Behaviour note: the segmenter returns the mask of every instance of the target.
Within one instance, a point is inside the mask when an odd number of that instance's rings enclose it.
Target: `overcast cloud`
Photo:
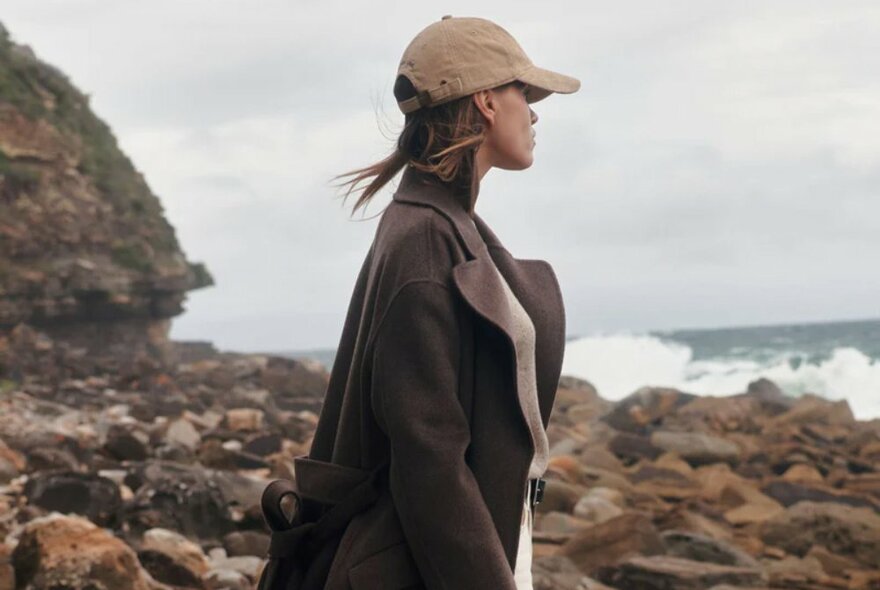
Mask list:
[[[569,337],[590,332],[813,321],[880,316],[877,254],[880,249],[880,3],[873,1],[498,2],[398,3],[380,2],[173,0],[7,0],[0,18],[16,41],[29,44],[40,58],[61,68],[85,92],[162,202],[189,259],[206,262],[218,285],[189,294],[186,313],[175,320],[173,338],[208,339],[229,350],[276,350],[336,346],[356,274],[373,236],[377,219],[352,218],[332,185],[331,176],[385,157],[403,121],[391,93],[398,59],[412,36],[443,14],[489,17],[514,34],[535,64],[581,78],[583,88],[574,95],[553,95],[533,106],[539,117],[534,166],[522,172],[493,170],[484,178],[477,209],[516,257],[548,259],[558,274],[565,299]],[[372,218],[385,206],[394,188],[390,185],[363,215]]]

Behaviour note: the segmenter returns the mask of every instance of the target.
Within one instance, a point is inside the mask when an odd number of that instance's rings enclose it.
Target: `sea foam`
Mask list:
[[[590,380],[605,399],[619,400],[644,385],[673,387],[687,392],[703,395],[726,396],[744,392],[749,382],[764,377],[773,381],[788,394],[794,396],[811,393],[833,400],[846,399],[858,419],[880,418],[880,361],[873,359],[855,347],[839,346],[829,350],[825,358],[817,359],[796,350],[781,350],[767,358],[766,351],[756,350],[751,359],[748,350],[737,350],[738,354],[695,360],[694,350],[688,345],[649,334],[614,333],[585,336],[567,341],[562,373]]]

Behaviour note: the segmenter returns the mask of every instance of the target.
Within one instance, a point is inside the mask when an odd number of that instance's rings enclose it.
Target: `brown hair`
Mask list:
[[[352,214],[360,207],[365,206],[378,191],[408,165],[435,176],[437,181],[451,185],[467,202],[462,203],[468,212],[472,212],[479,181],[476,174],[475,153],[486,137],[484,118],[472,99],[472,94],[432,107],[419,109],[405,115],[404,127],[397,139],[395,150],[385,158],[371,165],[334,176],[333,180],[348,176],[355,177],[336,186],[350,186],[342,199],[347,198],[359,183],[372,177],[372,181],[366,186],[352,209]],[[394,88],[394,96],[398,102],[416,95],[416,91],[409,79],[402,75],[397,78]],[[503,88],[511,84],[523,84],[516,80],[498,87]]]

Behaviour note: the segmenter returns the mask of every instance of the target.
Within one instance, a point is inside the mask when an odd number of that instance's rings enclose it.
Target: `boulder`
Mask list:
[[[805,501],[797,503],[764,523],[761,532],[761,538],[765,543],[779,547],[794,555],[804,556],[814,545],[818,545],[836,554],[848,556],[869,567],[876,567],[880,562],[880,517],[872,510],[865,508],[858,508],[826,502],[819,503]]]
[[[593,579],[586,577],[567,557],[558,555],[549,555],[533,559],[532,572],[533,586],[534,590],[571,590],[576,588],[580,590],[614,590]]]
[[[735,464],[739,461],[740,449],[736,444],[721,438],[705,434],[688,432],[657,431],[651,435],[650,440],[654,446],[668,452],[673,452],[692,465],[702,465],[714,463],[722,463]]]
[[[17,587],[32,590],[93,590],[99,588],[119,590],[151,590],[156,588],[155,582],[141,567],[134,551],[108,531],[79,516],[67,516],[54,512],[46,516],[32,520],[25,526],[18,544],[13,553]]]
[[[568,557],[585,573],[589,575],[595,574],[601,566],[616,563],[621,560],[634,555],[651,555],[664,553],[665,545],[661,537],[647,516],[637,513],[627,513],[577,532],[566,543],[561,546],[558,553]]]
[[[625,433],[619,433],[610,440],[608,444],[608,449],[626,465],[632,464],[642,459],[654,460],[661,455],[663,451],[652,443],[648,438],[637,435]]]
[[[643,387],[619,402],[614,407],[609,413],[602,417],[603,421],[618,430],[633,433],[645,433],[660,425],[665,417],[683,405],[696,398],[696,396],[684,393],[675,389],[655,387]]]
[[[668,555],[693,560],[753,569],[760,569],[760,564],[751,556],[740,549],[728,543],[708,536],[680,530],[663,531],[661,536],[666,544]]]
[[[26,482],[24,493],[30,503],[46,510],[83,515],[100,526],[114,526],[118,523],[122,507],[122,500],[118,486],[114,481],[96,474],[67,471],[49,471],[35,474]]]
[[[140,549],[138,553],[139,560],[155,579],[161,582],[176,586],[203,587],[201,580],[210,567],[207,558],[200,546],[180,534],[170,530],[161,528],[153,528],[144,533]]]
[[[626,590],[702,590],[718,584],[729,584],[737,586],[752,586],[762,584],[764,580],[761,570],[756,569],[717,564],[667,556],[639,556],[630,558],[615,568],[604,568],[598,577],[601,581]]]

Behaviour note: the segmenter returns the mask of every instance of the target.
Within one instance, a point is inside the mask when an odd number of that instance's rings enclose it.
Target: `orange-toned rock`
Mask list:
[[[541,513],[555,511],[567,513],[571,513],[575,505],[584,493],[584,487],[580,486],[556,479],[548,479],[543,494],[541,502],[535,505],[535,511]]]
[[[880,562],[880,517],[873,510],[865,508],[857,508],[826,502],[799,502],[765,522],[761,531],[762,538],[766,543],[780,547],[793,554],[803,556],[815,545],[819,545],[837,554],[849,556],[868,567],[876,567]]]
[[[12,548],[4,543],[0,543],[0,590],[15,590],[15,572],[11,562]]]
[[[817,469],[811,465],[807,464],[794,464],[786,470],[782,477],[784,480],[795,482],[822,482],[823,478]]]
[[[755,523],[761,523],[767,521],[780,513],[784,510],[778,503],[747,503],[729,510],[724,513],[724,518],[730,523],[734,525],[743,525]]]
[[[786,424],[799,424],[814,423],[836,425],[851,425],[855,420],[847,400],[832,401],[813,395],[808,394],[801,397],[790,410],[767,421],[764,428],[765,433]]]
[[[596,467],[608,471],[616,473],[623,473],[624,467],[620,460],[603,445],[594,445],[585,449],[579,458],[580,463],[585,466]]]
[[[699,495],[701,490],[697,481],[675,470],[654,466],[656,465],[647,464],[640,467],[630,475],[630,479],[639,491],[655,495],[665,499],[681,499],[694,497]]]
[[[550,458],[547,469],[552,472],[561,476],[567,481],[571,483],[577,483],[581,478],[583,474],[583,466],[576,458],[570,455],[558,455]]]
[[[627,513],[617,517],[575,533],[570,540],[560,547],[559,554],[567,556],[584,572],[591,575],[604,565],[612,564],[635,555],[650,555],[662,553],[665,548],[664,543],[648,517],[637,513]]]
[[[133,550],[106,530],[79,516],[69,516],[53,513],[47,516],[32,520],[25,527],[20,540],[13,553],[18,586],[39,589],[62,588],[104,588],[118,590],[151,590],[157,584],[141,567]]]
[[[830,575],[841,577],[846,576],[848,571],[861,569],[861,564],[849,557],[833,553],[821,545],[813,545],[805,556],[816,559],[821,564],[824,571]]]

